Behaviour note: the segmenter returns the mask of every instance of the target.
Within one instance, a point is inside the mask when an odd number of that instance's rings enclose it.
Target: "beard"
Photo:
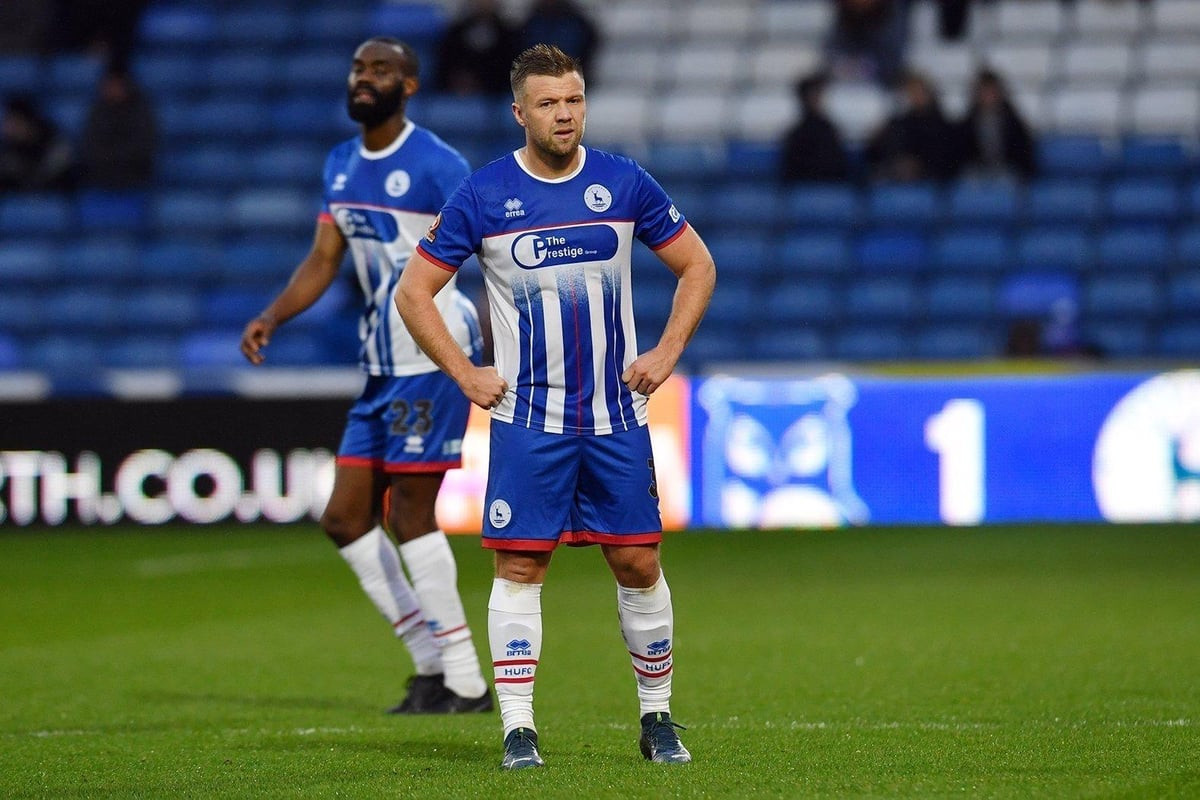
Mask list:
[[[347,113],[351,119],[367,128],[373,128],[382,124],[396,113],[404,108],[405,100],[403,86],[398,86],[392,92],[381,93],[371,87],[361,87],[349,89],[347,100]],[[356,102],[354,96],[358,91],[364,91],[370,94],[374,99],[373,103]]]

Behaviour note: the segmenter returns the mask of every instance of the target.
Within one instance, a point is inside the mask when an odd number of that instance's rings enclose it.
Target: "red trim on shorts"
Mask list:
[[[633,534],[618,534],[587,531],[567,531],[561,535],[559,541],[564,544],[571,545],[590,545],[594,544],[617,545],[635,545],[659,543],[662,539],[662,531],[656,531]]]
[[[636,666],[633,666],[634,671],[638,674],[644,677],[651,678],[662,677],[670,674],[673,669],[673,665],[662,672],[652,673],[640,669]]]
[[[554,550],[558,544],[557,540],[504,539],[496,538],[491,538],[484,536],[481,540],[483,547],[487,549],[510,551],[531,551],[546,552]]]
[[[370,469],[390,474],[427,473],[438,473],[461,467],[462,463],[461,459],[453,461],[409,463],[386,462],[382,459],[347,455],[338,455],[335,462],[338,466]]]

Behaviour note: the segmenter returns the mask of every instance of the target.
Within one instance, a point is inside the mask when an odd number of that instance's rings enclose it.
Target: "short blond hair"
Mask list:
[[[537,44],[523,51],[513,60],[510,72],[510,82],[514,98],[519,98],[528,77],[535,75],[557,77],[573,72],[578,73],[582,78],[582,70],[577,59],[567,54],[555,45]]]

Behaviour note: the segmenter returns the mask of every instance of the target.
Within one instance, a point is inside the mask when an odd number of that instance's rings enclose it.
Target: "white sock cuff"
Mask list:
[[[661,572],[659,578],[652,586],[645,588],[631,588],[618,585],[618,600],[619,606],[636,612],[647,613],[655,613],[665,609],[671,604],[671,596],[669,587],[665,579],[665,574]]]
[[[386,536],[383,529],[377,525],[359,538],[337,550],[347,562],[354,563],[355,559],[366,557],[373,558],[380,548],[380,537]]]
[[[532,615],[539,614],[541,610],[540,599],[542,584],[534,584],[520,583],[495,577],[488,605],[489,610],[514,614]]]
[[[453,555],[446,534],[441,530],[436,530],[399,544],[400,553],[406,561],[421,561],[439,555],[447,555],[453,560]]]

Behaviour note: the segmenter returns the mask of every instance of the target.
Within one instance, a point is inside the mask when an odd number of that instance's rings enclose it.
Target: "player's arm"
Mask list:
[[[713,260],[704,242],[690,225],[674,241],[655,252],[678,279],[671,312],[656,346],[639,356],[622,374],[622,379],[631,390],[650,396],[671,375],[685,347],[695,332],[707,308],[715,288],[716,272]]]
[[[508,386],[493,367],[477,367],[472,363],[452,336],[434,301],[434,297],[450,280],[452,273],[430,261],[418,247],[404,269],[395,293],[395,302],[400,315],[412,336],[425,354],[459,385],[464,394],[474,403],[485,409],[493,408],[501,402]]]
[[[263,350],[268,344],[273,333],[278,326],[313,305],[325,292],[337,276],[346,248],[346,243],[340,232],[332,223],[323,220],[317,223],[313,243],[308,254],[295,269],[287,285],[263,311],[246,325],[241,338],[241,351],[250,362],[257,365],[266,360]]]

